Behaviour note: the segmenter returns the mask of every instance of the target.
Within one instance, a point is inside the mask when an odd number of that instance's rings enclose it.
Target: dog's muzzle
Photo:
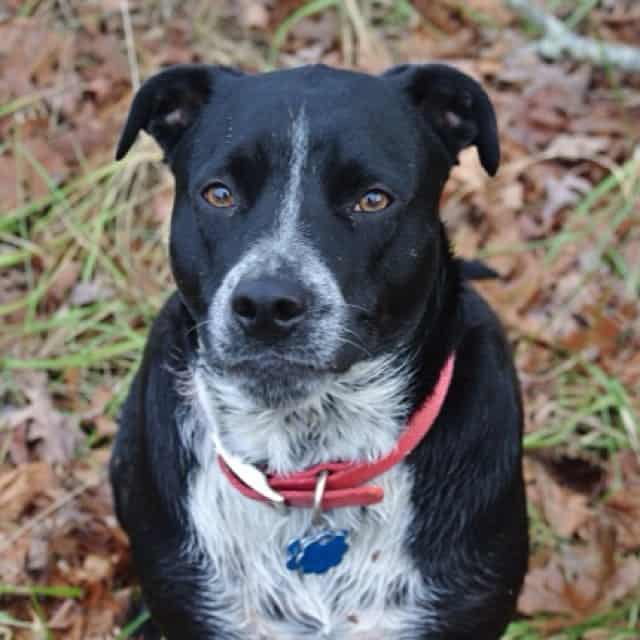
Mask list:
[[[299,242],[286,253],[272,238],[254,245],[224,277],[212,300],[203,343],[214,367],[239,384],[248,395],[268,406],[282,406],[301,401],[311,393],[335,370],[340,348],[345,342],[343,335],[348,317],[348,308],[335,277],[311,247]]]

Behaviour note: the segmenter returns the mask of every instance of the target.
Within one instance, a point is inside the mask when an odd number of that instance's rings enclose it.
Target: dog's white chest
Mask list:
[[[265,458],[276,472],[284,474],[332,460],[376,460],[392,451],[404,426],[406,374],[382,359],[355,366],[294,412],[256,408],[247,397],[224,378],[214,379],[211,387],[196,373],[195,393],[188,395],[191,409],[179,420],[184,446],[194,452],[200,463],[191,476],[187,507],[193,527],[190,546],[184,551],[202,566],[202,599],[196,607],[207,614],[212,629],[225,640],[415,640],[437,626],[436,609],[438,595],[417,569],[408,549],[414,515],[411,499],[413,480],[410,467],[401,462],[371,482],[384,488],[384,501],[373,506],[340,508],[328,512],[332,529],[347,529],[349,546],[340,563],[323,574],[302,574],[287,568],[287,547],[293,539],[310,533],[311,510],[292,508],[285,512],[246,497],[232,486],[217,464],[214,437],[242,460],[255,464]]]
[[[218,469],[212,449],[208,463],[199,471],[192,485],[189,508],[196,534],[194,542],[203,550],[210,561],[203,593],[214,624],[225,630],[224,638],[291,640],[305,638],[340,640],[389,640],[412,639],[429,624],[435,597],[424,582],[407,553],[407,536],[412,517],[410,500],[411,480],[409,470],[403,466],[395,467],[377,480],[385,489],[385,501],[366,510],[359,507],[338,509],[331,512],[332,526],[349,530],[349,548],[339,565],[321,575],[312,574],[302,575],[286,568],[286,544],[308,531],[310,512],[304,509],[291,509],[286,513],[244,497],[233,488]]]

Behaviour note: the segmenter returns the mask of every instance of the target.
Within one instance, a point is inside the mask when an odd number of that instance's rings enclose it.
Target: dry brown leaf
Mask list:
[[[69,299],[70,304],[80,306],[103,300],[109,299],[113,297],[114,293],[112,289],[102,283],[99,279],[88,282],[79,282],[74,286]]]
[[[545,157],[554,158],[561,158],[569,160],[576,160],[592,158],[608,150],[610,143],[609,138],[592,136],[581,134],[561,134],[554,137],[544,152]]]
[[[55,477],[49,465],[43,462],[23,464],[14,469],[0,473],[0,511],[3,521],[9,521],[17,519],[24,511],[30,507],[37,496],[45,493],[57,484]]]
[[[594,516],[594,512],[589,506],[587,496],[580,494],[561,485],[547,472],[540,463],[533,466],[537,472],[535,476],[538,489],[539,506],[546,520],[554,532],[559,536],[565,538],[571,537]]]
[[[76,284],[81,271],[81,265],[78,261],[70,259],[65,259],[61,265],[56,270],[50,282],[47,292],[46,298],[47,302],[56,305],[63,301],[66,298],[67,294]]]
[[[24,156],[18,157],[18,162],[23,166],[24,174],[24,180],[23,185],[30,197],[34,199],[48,194],[52,185],[59,186],[69,174],[69,168],[62,154],[44,137],[37,137],[26,141],[24,145]],[[46,179],[41,174],[38,164],[48,168]]]
[[[640,560],[632,556],[616,557],[614,548],[615,538],[612,529],[598,526],[589,544],[575,545],[565,545],[551,557],[545,566],[533,569],[528,573],[518,604],[519,611],[527,616],[545,613],[566,614],[576,621],[603,610],[627,596],[640,585]]]
[[[550,175],[545,184],[545,189],[547,194],[547,198],[541,213],[541,216],[547,225],[547,231],[551,229],[551,223],[556,212],[565,206],[574,204],[587,192],[592,188],[592,184],[587,180],[571,173],[566,173],[559,178]]]
[[[111,574],[112,570],[112,565],[110,559],[105,557],[94,554],[90,554],[85,559],[83,567],[84,579],[91,582],[103,580]]]
[[[473,10],[477,12],[484,17],[488,18],[497,26],[505,26],[512,22],[514,18],[513,12],[508,8],[502,0],[473,0]]]
[[[59,631],[70,628],[74,619],[80,615],[80,612],[77,610],[79,606],[73,599],[68,599],[59,604],[48,621],[48,629]]]
[[[102,640],[109,635],[116,622],[118,612],[111,607],[107,606],[108,602],[102,601],[100,608],[90,608],[87,614],[87,623],[84,637],[84,640]]]
[[[430,25],[434,25],[437,29],[453,36],[460,28],[460,23],[455,19],[458,8],[454,0],[442,0],[439,2],[432,2],[428,0],[415,0],[414,5],[417,10]]]
[[[624,323],[622,319],[610,316],[606,305],[587,305],[580,311],[581,326],[562,340],[563,345],[572,351],[577,352],[584,349],[597,347],[601,355],[608,355],[617,350],[620,336],[624,330]]]
[[[77,425],[78,421],[77,417],[65,415],[56,409],[47,386],[47,377],[45,373],[31,371],[20,374],[23,389],[29,400],[29,412],[27,417],[29,441],[37,444],[41,458],[49,463],[56,463],[67,462],[72,458],[79,436]]]
[[[24,537],[0,551],[0,583],[17,585],[26,582],[25,570],[30,544],[28,538]],[[0,534],[0,546],[4,541],[4,537]]]
[[[258,0],[240,0],[238,10],[238,16],[241,23],[248,29],[265,29],[269,26],[270,16],[265,2]]]
[[[46,569],[48,561],[48,545],[45,539],[36,535],[31,535],[30,544],[26,562],[26,567],[28,571],[32,573],[37,572],[42,572]]]
[[[640,587],[640,559],[633,556],[628,556],[620,564],[617,568],[613,576],[609,579],[605,592],[604,603],[610,607],[616,602],[625,598],[632,592]]]
[[[565,586],[564,576],[560,565],[555,558],[547,566],[530,570],[525,579],[525,583],[518,602],[518,611],[525,615],[534,615],[541,612],[563,614],[573,614],[573,610],[566,600],[564,592]]]
[[[640,547],[640,475],[634,480],[628,480],[623,486],[608,497],[603,506],[604,512],[616,530],[619,545],[624,549],[630,551],[637,551]]]

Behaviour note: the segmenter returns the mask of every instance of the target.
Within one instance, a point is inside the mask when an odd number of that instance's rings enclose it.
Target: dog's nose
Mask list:
[[[307,301],[308,295],[304,288],[294,281],[275,277],[262,277],[257,279],[246,279],[239,282],[232,295],[231,306],[234,317],[247,334],[260,338],[275,338],[287,336],[302,320],[307,310]]]

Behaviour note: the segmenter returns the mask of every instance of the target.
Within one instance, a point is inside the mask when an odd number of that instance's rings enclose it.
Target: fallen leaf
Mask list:
[[[74,286],[70,296],[69,301],[72,305],[80,306],[103,300],[111,299],[114,294],[113,290],[100,281],[99,278],[88,282],[79,282]]]
[[[640,549],[640,461],[633,451],[624,451],[616,457],[620,465],[623,481],[620,487],[606,498],[603,505],[603,513],[615,528],[619,546],[628,551],[636,551]]]
[[[266,29],[269,24],[269,13],[264,3],[258,2],[254,0],[244,0],[241,4],[241,10],[240,19],[245,26],[250,29]]]
[[[586,523],[594,516],[593,510],[589,508],[588,497],[559,484],[543,466],[539,464],[535,464],[536,472],[535,476],[538,489],[539,506],[546,520],[554,532],[562,538],[570,538]]]
[[[557,212],[564,207],[575,204],[580,198],[592,188],[592,184],[587,180],[571,173],[565,173],[559,178],[550,175],[545,184],[545,188],[547,195],[546,201],[540,215],[545,224],[545,231],[549,231],[553,222],[554,217]]]
[[[36,497],[46,492],[56,484],[55,477],[49,465],[43,462],[37,462],[23,464],[14,469],[0,473],[0,511],[3,521],[15,520],[26,510],[30,507]]]
[[[580,134],[561,134],[554,137],[544,152],[545,157],[552,158],[562,158],[568,160],[576,160],[592,158],[606,151],[610,144],[609,138],[603,137],[597,137]]]
[[[623,599],[640,586],[640,559],[634,556],[628,556],[620,564],[613,575],[608,582],[605,592],[604,603],[609,606],[613,606],[618,601]]]
[[[541,612],[564,614],[573,614],[573,609],[565,600],[565,581],[561,566],[555,557],[548,565],[542,568],[535,568],[529,571],[525,579],[524,585],[518,603],[518,611],[525,615],[534,615]]]
[[[28,435],[30,441],[36,443],[40,447],[42,459],[50,463],[57,463],[66,462],[72,458],[79,436],[77,417],[66,415],[56,409],[47,386],[47,377],[45,373],[37,372],[26,372],[21,375],[24,384],[23,389],[29,400]]]
[[[45,538],[33,535],[30,540],[30,544],[26,564],[27,570],[31,572],[41,572],[46,569],[48,561],[48,544]]]
[[[549,560],[545,566],[533,568],[527,575],[518,603],[518,610],[525,615],[536,615],[541,613],[566,614],[575,622],[602,611],[629,595],[640,583],[640,559],[633,556],[615,556],[615,534],[609,527],[598,526],[593,538],[586,544],[563,545]]]
[[[50,282],[47,290],[46,301],[51,304],[56,305],[63,301],[68,293],[76,283],[81,271],[81,265],[77,260],[65,259],[57,268]]]

